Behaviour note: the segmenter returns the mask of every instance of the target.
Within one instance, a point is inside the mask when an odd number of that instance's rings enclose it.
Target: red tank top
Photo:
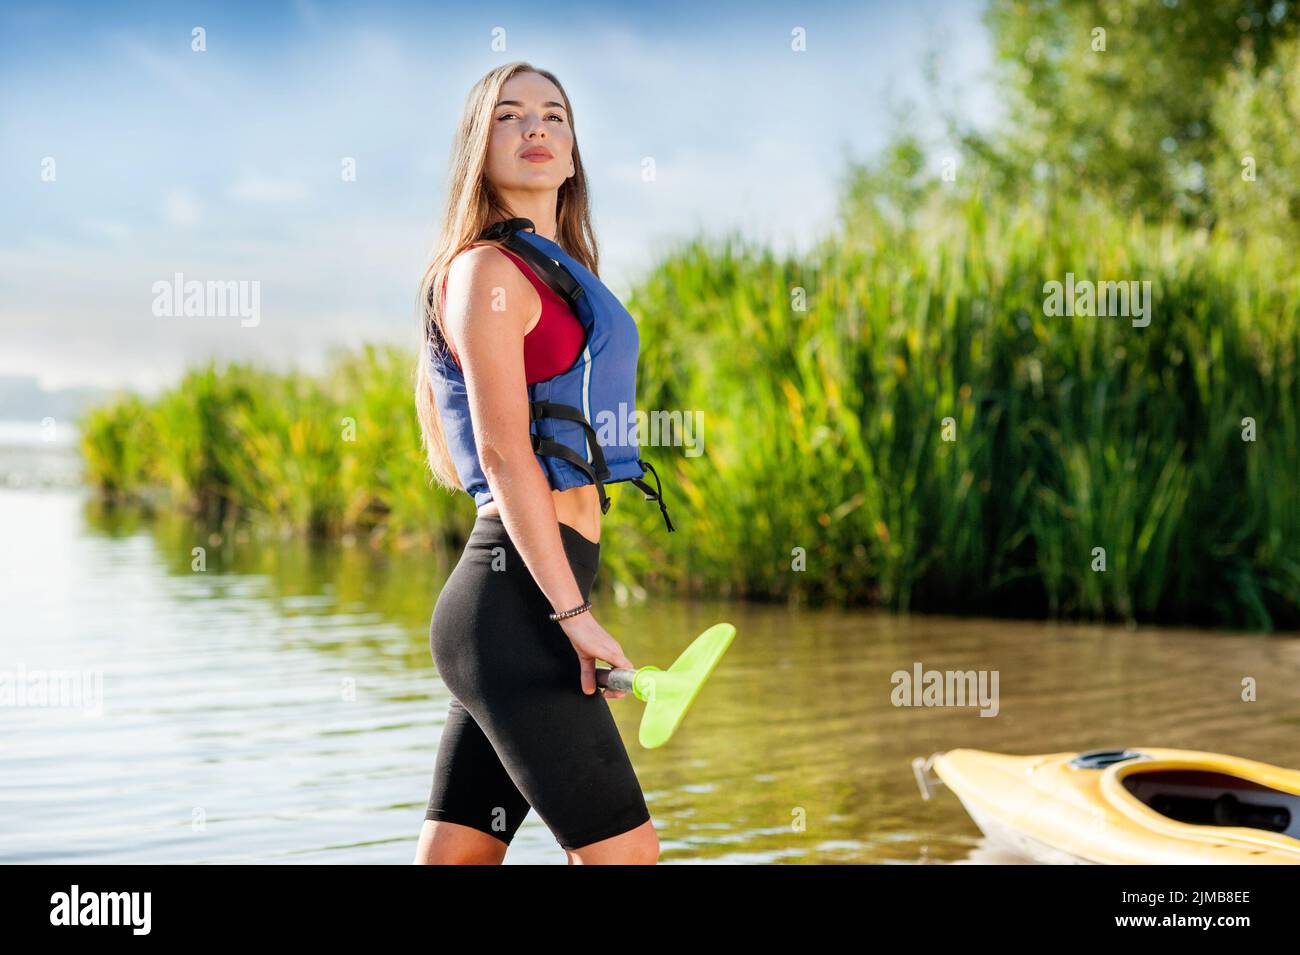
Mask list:
[[[541,300],[541,314],[537,322],[524,336],[524,359],[526,383],[530,384],[550,379],[568,370],[577,359],[585,343],[585,329],[564,300],[532,271],[522,259],[508,250],[498,247],[505,254],[510,257],[536,288]],[[454,347],[448,342],[454,362],[460,367],[459,359]],[[446,275],[444,276],[442,291],[444,307]]]

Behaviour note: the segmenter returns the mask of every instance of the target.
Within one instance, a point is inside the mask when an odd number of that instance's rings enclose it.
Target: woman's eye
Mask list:
[[[499,121],[514,117],[517,118],[519,114],[512,112],[507,112],[509,113],[502,114],[497,117]],[[559,114],[548,114],[546,118],[549,119],[557,119],[563,122],[565,118]]]

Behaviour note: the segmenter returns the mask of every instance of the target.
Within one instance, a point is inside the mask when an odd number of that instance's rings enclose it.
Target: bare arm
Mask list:
[[[446,322],[462,365],[475,440],[484,474],[511,539],[533,577],[555,610],[579,606],[584,601],[565,552],[549,483],[531,445],[528,397],[524,365],[524,331],[541,306],[536,290],[507,257],[489,245],[466,250],[453,261],[447,279]]]
[[[523,342],[527,325],[540,312],[541,301],[531,283],[505,255],[490,246],[469,249],[454,260],[448,273],[446,324],[461,360],[475,440],[485,476],[509,535],[534,580],[556,611],[566,610],[583,604],[582,592],[567,559],[549,482],[532,449]],[[595,660],[603,660],[617,667],[634,668],[617,642],[588,611],[559,621],[579,657],[583,693],[596,692]]]

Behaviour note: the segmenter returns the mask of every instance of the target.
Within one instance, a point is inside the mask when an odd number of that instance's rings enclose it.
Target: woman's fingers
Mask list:
[[[581,685],[583,693],[589,695],[596,692],[597,686],[595,675],[595,663],[594,659],[588,656],[580,654],[581,678]]]
[[[609,646],[603,652],[601,658],[612,665],[617,668],[636,669],[624,654],[619,644],[611,639]]]

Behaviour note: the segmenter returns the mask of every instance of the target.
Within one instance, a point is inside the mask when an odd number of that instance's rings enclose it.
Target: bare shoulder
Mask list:
[[[465,249],[454,257],[448,269],[447,280],[447,292],[449,305],[454,294],[468,302],[484,301],[498,289],[505,289],[507,293],[526,287],[532,289],[518,268],[496,245],[482,244]],[[508,311],[511,299],[520,301],[521,307],[527,303],[526,297],[507,295],[506,304]]]
[[[472,347],[475,340],[502,343],[501,334],[517,336],[522,343],[526,327],[540,310],[540,296],[513,261],[496,246],[485,244],[465,249],[453,258],[447,273],[445,322],[453,341],[459,346]]]

